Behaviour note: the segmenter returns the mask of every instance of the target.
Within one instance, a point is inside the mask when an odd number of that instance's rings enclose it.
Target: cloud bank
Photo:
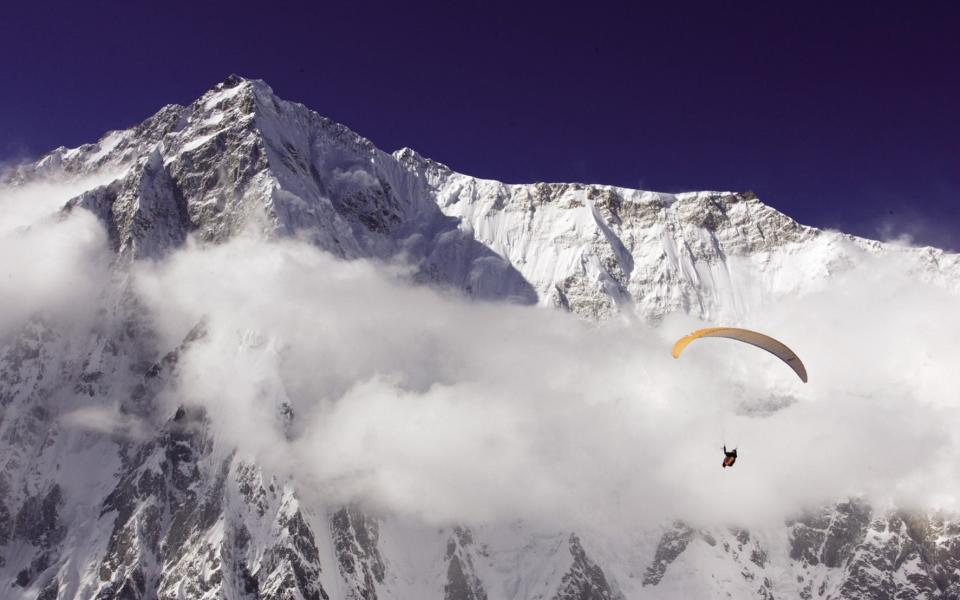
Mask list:
[[[802,385],[788,368],[761,351],[726,340],[700,340],[675,361],[668,352],[674,340],[703,324],[678,315],[654,327],[618,321],[597,325],[548,309],[471,301],[456,294],[412,285],[405,266],[339,260],[303,242],[242,237],[214,247],[192,243],[162,261],[134,265],[134,288],[159,335],[161,352],[176,347],[201,319],[209,332],[185,351],[175,389],[160,397],[169,412],[182,402],[207,408],[218,448],[225,453],[237,448],[274,472],[294,478],[308,501],[353,502],[438,523],[528,520],[552,526],[643,527],[678,518],[703,525],[776,523],[804,509],[858,494],[877,504],[960,510],[960,483],[953,464],[960,453],[960,397],[954,372],[960,350],[951,333],[960,326],[954,294],[916,281],[896,256],[864,257],[861,267],[836,277],[827,290],[767,306],[741,325],[765,331],[788,343],[806,361],[811,383]],[[88,212],[56,213],[66,200],[98,182],[88,181],[0,189],[0,295],[0,338],[11,335],[37,316],[76,328],[88,326],[110,281],[110,258],[103,229]],[[73,404],[61,420],[65,426],[137,439],[150,435],[151,426],[113,412],[114,399]],[[720,445],[739,446],[740,458],[734,470],[720,468]]]
[[[676,517],[702,523],[778,521],[804,508],[851,495],[906,506],[957,508],[958,481],[951,468],[958,451],[958,401],[952,368],[960,352],[947,332],[959,325],[953,295],[915,282],[896,258],[870,259],[866,266],[837,278],[828,291],[771,305],[743,325],[769,332],[790,344],[806,362],[812,380],[804,387],[789,369],[761,351],[725,340],[701,340],[676,361],[668,353],[673,340],[702,324],[677,316],[655,328],[622,322],[594,325],[552,310],[476,302],[407,283],[390,266],[341,261],[295,241],[268,242],[243,238],[216,247],[191,246],[161,264],[140,265],[136,287],[172,346],[200,319],[208,318],[209,335],[185,354],[178,398],[210,409],[221,443],[237,446],[306,483],[316,494],[333,501],[356,501],[438,522],[531,519],[549,523],[650,524]],[[741,459],[732,471],[719,468],[723,443],[740,447]]]

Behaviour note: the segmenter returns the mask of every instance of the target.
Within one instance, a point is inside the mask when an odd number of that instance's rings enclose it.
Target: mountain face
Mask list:
[[[960,598],[960,523],[952,515],[919,515],[845,499],[769,531],[701,530],[679,521],[617,541],[589,531],[540,531],[525,524],[435,527],[353,506],[318,506],[304,503],[297,482],[279,476],[219,441],[206,413],[190,405],[163,415],[156,400],[178,376],[179,356],[207,333],[202,322],[174,348],[164,348],[124,282],[126,265],[165,257],[192,239],[214,244],[248,233],[269,238],[296,237],[345,259],[402,259],[414,267],[410,278],[420,284],[452,288],[473,298],[548,306],[594,320],[626,315],[654,322],[677,312],[712,321],[737,320],[776,300],[824,288],[836,274],[854,269],[870,256],[897,255],[918,278],[955,290],[960,283],[960,259],[938,250],[902,248],[800,225],[748,193],[706,192],[665,194],[598,185],[566,184],[514,185],[464,176],[407,148],[388,155],[355,133],[295,103],[277,98],[265,83],[232,76],[189,106],[169,105],[133,129],[110,132],[95,144],[56,151],[6,174],[8,186],[50,178],[112,173],[116,177],[69,200],[60,211],[90,210],[105,227],[114,256],[115,288],[105,293],[104,317],[90,336],[73,337],[40,319],[0,344],[0,596],[14,598],[208,598],[371,599],[441,597],[445,600],[671,598]],[[114,401],[122,413],[158,424],[150,432],[82,431],[65,427],[61,418],[70,398],[80,395]]]

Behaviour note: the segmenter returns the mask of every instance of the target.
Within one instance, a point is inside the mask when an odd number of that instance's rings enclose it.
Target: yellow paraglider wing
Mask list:
[[[675,343],[672,350],[673,357],[678,358],[685,348],[694,340],[705,337],[720,337],[732,339],[756,346],[778,357],[790,367],[800,378],[803,382],[807,382],[807,372],[800,358],[786,345],[771,337],[751,330],[736,328],[716,327],[698,330],[682,338]]]

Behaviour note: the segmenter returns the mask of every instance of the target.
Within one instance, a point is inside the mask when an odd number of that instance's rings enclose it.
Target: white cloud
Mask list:
[[[98,406],[86,406],[65,412],[60,418],[60,422],[67,427],[102,433],[135,440],[146,440],[151,430],[145,422],[131,415],[125,415],[114,407]]]
[[[958,451],[958,401],[953,373],[960,351],[949,333],[960,324],[952,294],[912,281],[894,257],[879,258],[851,274],[838,277],[829,290],[769,307],[744,324],[771,333],[791,345],[806,362],[811,382],[804,387],[787,367],[757,349],[719,340],[700,341],[676,361],[668,354],[672,341],[700,324],[678,316],[654,328],[620,322],[596,326],[548,309],[470,302],[454,295],[406,285],[387,268],[368,263],[340,261],[304,244],[240,239],[215,247],[191,246],[161,264],[139,265],[137,287],[171,346],[204,316],[211,334],[185,354],[178,398],[208,407],[220,439],[298,477],[309,488],[337,501],[356,499],[438,521],[528,518],[564,523],[586,520],[598,525],[658,523],[667,518],[745,523],[783,518],[804,507],[858,493],[878,502],[951,504],[960,494],[951,466]],[[767,417],[739,415],[735,407],[788,396],[798,400]],[[742,454],[735,469],[721,470],[720,444],[739,445]],[[293,407],[294,423],[284,421],[282,405]]]
[[[0,314],[0,338],[16,332],[31,318],[38,316],[62,322],[77,322],[84,314],[87,318],[96,308],[96,298],[102,291],[109,277],[110,256],[105,231],[93,215],[83,210],[72,211],[68,216],[57,213],[70,198],[109,179],[99,177],[72,181],[35,183],[17,187],[0,187],[0,294],[3,304]]]
[[[70,178],[66,176],[52,177],[16,186],[0,186],[0,235],[5,235],[49,219],[72,198],[84,192],[109,183],[123,175],[123,171],[104,171],[104,172],[77,178]]]
[[[339,167],[333,169],[331,173],[332,179],[332,186],[342,193],[349,193],[378,185],[378,181],[374,175],[361,165],[356,165],[343,168]]]

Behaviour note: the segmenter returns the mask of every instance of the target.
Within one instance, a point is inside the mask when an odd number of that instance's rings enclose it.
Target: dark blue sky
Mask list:
[[[659,3],[670,7],[633,2],[510,3],[449,1],[433,3],[401,2],[18,2],[5,4],[0,22],[0,161],[15,160],[94,140],[105,131],[135,124],[169,102],[188,103],[231,73],[265,79],[280,96],[303,103],[365,135],[386,151],[407,145],[462,172],[513,182],[577,180],[667,191],[698,189],[755,189],[763,200],[807,224],[837,227],[871,237],[908,232],[919,241],[960,249],[960,2]]]

